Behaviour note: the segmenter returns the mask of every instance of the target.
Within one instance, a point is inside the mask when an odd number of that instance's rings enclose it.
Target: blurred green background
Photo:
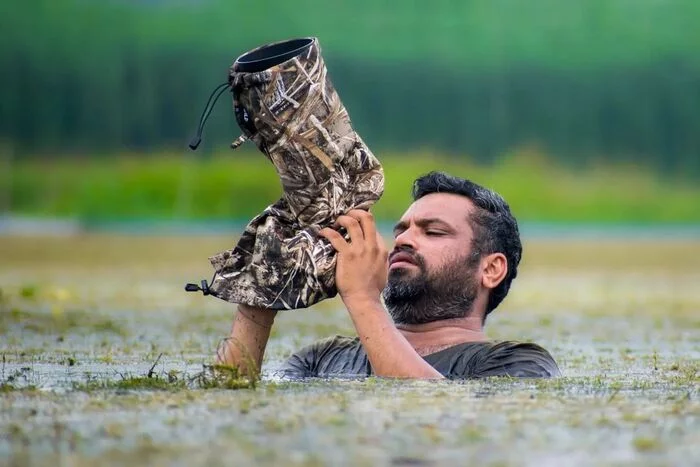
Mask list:
[[[129,220],[247,220],[279,197],[280,187],[271,164],[249,144],[234,153],[226,148],[239,133],[228,101],[218,104],[206,128],[204,143],[196,154],[185,149],[211,88],[226,80],[228,68],[238,55],[264,43],[300,36],[318,36],[333,81],[353,120],[353,125],[384,164],[387,177],[386,195],[376,206],[377,215],[389,221],[401,215],[410,200],[411,180],[429,170],[440,169],[471,178],[504,194],[520,221],[584,223],[700,223],[700,2],[693,0],[536,0],[332,1],[247,1],[26,0],[0,4],[0,214],[77,218],[89,222]]]

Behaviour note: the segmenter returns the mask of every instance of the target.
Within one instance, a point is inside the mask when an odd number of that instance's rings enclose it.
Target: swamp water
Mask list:
[[[493,339],[534,340],[550,350],[565,376],[554,380],[495,379],[457,382],[392,381],[383,379],[284,381],[274,371],[292,351],[332,334],[354,334],[351,323],[339,300],[326,301],[313,309],[282,313],[275,323],[264,366],[263,378],[252,387],[239,379],[216,376],[210,365],[218,342],[228,333],[234,307],[222,301],[183,292],[184,283],[212,275],[206,257],[231,245],[230,238],[196,239],[89,235],[63,238],[0,237],[0,465],[86,465],[370,465],[700,465],[700,241],[531,241],[525,243],[525,257],[508,298],[487,322],[487,333]]]

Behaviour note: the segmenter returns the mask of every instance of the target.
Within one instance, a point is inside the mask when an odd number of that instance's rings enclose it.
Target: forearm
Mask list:
[[[235,315],[230,335],[223,343],[217,352],[217,363],[237,368],[243,374],[257,373],[260,371],[264,354],[276,313],[277,311],[251,307],[246,305],[238,305],[238,309]]]
[[[364,298],[357,300],[348,300],[346,303],[360,340],[366,352],[375,375],[386,377],[436,379],[440,379],[444,377],[421,357],[395,326],[391,318],[385,311],[379,299],[371,299]]]

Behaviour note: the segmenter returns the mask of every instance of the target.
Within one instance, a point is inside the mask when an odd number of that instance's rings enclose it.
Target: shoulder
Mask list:
[[[555,377],[562,375],[554,359],[547,350],[535,343],[504,341],[485,346],[480,355],[475,370],[476,375],[481,377],[494,376],[528,377],[543,378]]]

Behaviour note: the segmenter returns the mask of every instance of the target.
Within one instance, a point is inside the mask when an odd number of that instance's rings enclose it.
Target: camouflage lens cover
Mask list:
[[[331,225],[338,216],[352,209],[367,209],[382,196],[385,178],[380,163],[352,127],[348,114],[331,82],[316,38],[308,38],[309,44],[300,54],[261,71],[249,72],[241,71],[240,56],[230,69],[229,80],[233,94],[235,117],[243,132],[272,163],[282,183],[283,197],[250,221],[236,246],[209,258],[216,272],[209,290],[211,294],[226,301],[273,309],[291,309],[304,308],[335,295],[335,251],[328,241],[318,235],[320,229]],[[264,57],[267,51],[285,46],[286,41],[264,46],[242,55]]]

